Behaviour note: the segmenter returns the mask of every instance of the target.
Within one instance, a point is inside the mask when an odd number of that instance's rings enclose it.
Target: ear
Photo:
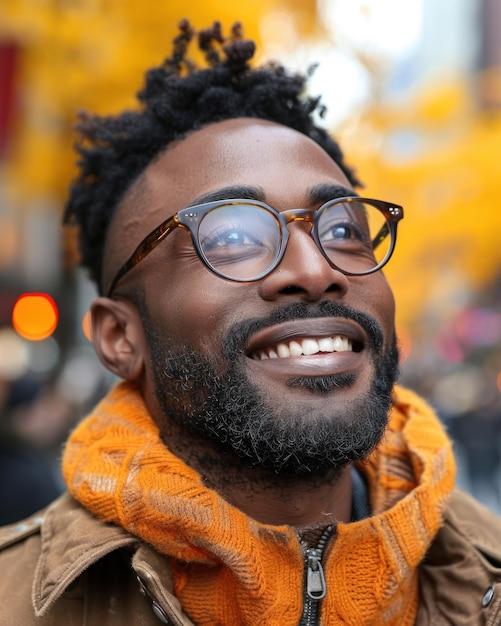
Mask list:
[[[119,377],[129,381],[136,381],[143,375],[145,362],[147,357],[145,340],[140,317],[136,307],[129,301],[119,301],[99,296],[91,305],[91,317],[92,339],[97,355],[106,368]]]

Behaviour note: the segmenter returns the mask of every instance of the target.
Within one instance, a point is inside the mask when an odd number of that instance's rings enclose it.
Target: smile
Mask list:
[[[249,338],[245,351],[249,366],[256,376],[266,376],[268,383],[275,379],[286,384],[289,379],[304,376],[314,377],[331,376],[339,374],[356,374],[358,377],[365,368],[372,367],[369,350],[370,342],[366,332],[355,320],[339,317],[317,317],[291,320],[265,327],[255,333]]]
[[[348,337],[340,335],[335,335],[321,338],[308,337],[303,339],[296,339],[286,342],[282,342],[257,350],[250,355],[251,359],[258,360],[275,359],[315,355],[321,353],[346,352],[351,352],[355,350],[353,341]]]

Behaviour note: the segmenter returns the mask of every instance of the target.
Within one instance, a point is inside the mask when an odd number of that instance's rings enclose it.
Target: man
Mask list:
[[[140,624],[276,626],[360,624],[495,624],[501,619],[500,521],[467,496],[454,490],[454,462],[449,441],[432,410],[411,392],[395,386],[398,369],[392,293],[381,270],[391,255],[403,209],[395,204],[356,196],[357,181],[336,144],[312,119],[318,103],[303,96],[304,79],[274,65],[255,70],[247,66],[255,48],[234,29],[231,41],[224,41],[218,25],[200,34],[200,45],[209,60],[210,69],[195,71],[185,56],[193,29],[183,22],[172,58],[150,73],[141,95],[142,111],[105,119],[87,116],[81,121],[80,176],[72,188],[66,215],[80,226],[82,262],[102,293],[92,305],[93,343],[105,367],[123,379],[70,437],[64,452],[63,471],[69,492],[36,518],[2,532],[0,624]]]

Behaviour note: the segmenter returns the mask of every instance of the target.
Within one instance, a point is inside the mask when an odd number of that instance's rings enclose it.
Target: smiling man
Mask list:
[[[68,492],[40,515],[2,531],[0,559],[0,624],[96,624],[280,626],[495,624],[501,618],[500,521],[455,487],[452,447],[434,412],[417,395],[396,385],[398,365],[392,292],[382,271],[392,255],[403,210],[397,203],[358,196],[358,182],[335,142],[312,118],[319,104],[303,95],[305,79],[276,65],[249,68],[255,45],[241,38],[238,25],[226,42],[218,25],[198,35],[210,67],[197,71],[185,57],[193,29],[183,22],[172,58],[148,74],[140,111],[107,118],[84,116],[80,123],[80,175],[72,187],[65,217],[79,225],[82,262],[101,293],[92,305],[93,344],[104,365],[122,380],[68,438],[62,464]]]

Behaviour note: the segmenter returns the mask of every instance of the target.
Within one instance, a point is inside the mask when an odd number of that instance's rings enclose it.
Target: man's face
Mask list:
[[[197,258],[189,234],[179,227],[118,284],[117,295],[133,287],[145,297],[140,307],[151,361],[147,375],[153,382],[158,403],[151,404],[155,419],[166,434],[172,422],[193,438],[209,437],[225,452],[246,459],[250,464],[267,466],[277,473],[300,475],[340,466],[369,454],[384,432],[397,365],[394,332],[394,301],[383,273],[347,277],[328,265],[303,223],[289,224],[289,244],[280,265],[269,275],[256,283],[236,283],[214,276]],[[279,211],[295,208],[317,208],[324,202],[340,195],[340,186],[350,195],[354,195],[342,171],[316,143],[291,129],[260,120],[238,119],[212,124],[171,147],[148,167],[139,184],[142,192],[129,194],[119,209],[113,224],[120,220],[120,238],[111,234],[112,260],[107,262],[107,274],[112,274],[147,233],[178,210],[206,200],[256,196]]]

